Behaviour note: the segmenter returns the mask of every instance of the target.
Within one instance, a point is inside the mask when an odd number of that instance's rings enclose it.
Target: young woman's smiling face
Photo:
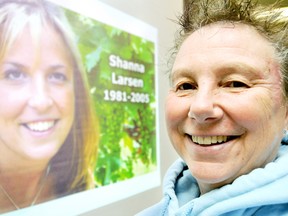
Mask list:
[[[283,130],[287,121],[287,110],[282,89],[279,67],[274,60],[274,49],[264,38],[253,29],[243,24],[230,25],[218,23],[211,26],[206,26],[191,34],[183,43],[176,57],[171,75],[171,81],[172,87],[166,102],[166,117],[168,132],[171,140],[178,153],[186,162],[193,176],[197,179],[202,193],[231,182],[239,176],[245,174],[258,167],[262,167],[275,158],[283,135]]]
[[[16,161],[21,159],[30,160],[48,160],[55,155],[64,142],[71,128],[74,118],[74,100],[73,67],[72,61],[67,48],[56,31],[51,28],[46,27],[38,39],[32,38],[29,29],[25,28],[23,32],[13,44],[6,54],[0,61],[0,144],[1,160],[11,161],[11,156]]]

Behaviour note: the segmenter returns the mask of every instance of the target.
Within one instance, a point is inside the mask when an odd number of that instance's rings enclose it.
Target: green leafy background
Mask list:
[[[79,14],[66,10],[66,14],[77,37],[79,47],[90,84],[90,91],[95,102],[95,111],[99,117],[101,134],[99,148],[97,167],[95,171],[95,180],[98,186],[106,185],[128,179],[154,171],[157,165],[156,143],[155,76],[155,46],[154,42],[149,41],[115,27],[107,25]],[[104,100],[104,90],[120,90],[128,93],[135,92],[149,94],[149,103],[116,102]],[[145,65],[145,73],[142,74],[117,68],[111,68],[109,65],[109,55],[114,54],[122,58],[127,60]],[[111,82],[111,73],[114,72],[119,75],[135,77],[144,81],[144,88],[131,87],[116,85]]]

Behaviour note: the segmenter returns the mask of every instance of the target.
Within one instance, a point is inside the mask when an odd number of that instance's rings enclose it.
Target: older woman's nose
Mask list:
[[[39,112],[44,112],[48,110],[53,104],[53,101],[49,92],[49,89],[46,83],[44,82],[37,82],[33,84],[30,90],[30,96],[28,101],[28,105]]]
[[[222,117],[223,115],[223,111],[217,102],[214,92],[209,90],[201,90],[199,88],[192,98],[190,108],[188,113],[188,117],[191,118],[199,123],[207,123],[216,121]]]

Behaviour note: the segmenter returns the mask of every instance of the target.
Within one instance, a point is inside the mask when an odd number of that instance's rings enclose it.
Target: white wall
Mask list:
[[[158,68],[159,103],[159,107],[160,143],[161,165],[161,175],[162,179],[167,169],[177,157],[176,153],[170,143],[166,130],[164,114],[164,103],[168,90],[168,76],[166,72],[168,68],[167,63],[169,56],[168,52],[173,45],[174,35],[177,27],[172,20],[181,13],[182,7],[182,0],[100,0],[103,2],[123,12],[139,19],[157,28],[158,30],[158,50],[159,54],[158,59],[159,63]],[[149,206],[159,201],[162,197],[162,188],[160,187],[153,189],[113,204],[100,208],[88,213],[84,214],[86,216],[95,216],[93,215],[102,216],[131,216],[148,206]]]

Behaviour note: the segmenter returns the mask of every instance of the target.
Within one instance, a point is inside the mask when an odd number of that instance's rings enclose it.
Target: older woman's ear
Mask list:
[[[286,101],[284,105],[283,105],[286,109],[285,122],[285,126],[284,124],[285,128],[285,131],[288,131],[288,100],[287,103]]]

